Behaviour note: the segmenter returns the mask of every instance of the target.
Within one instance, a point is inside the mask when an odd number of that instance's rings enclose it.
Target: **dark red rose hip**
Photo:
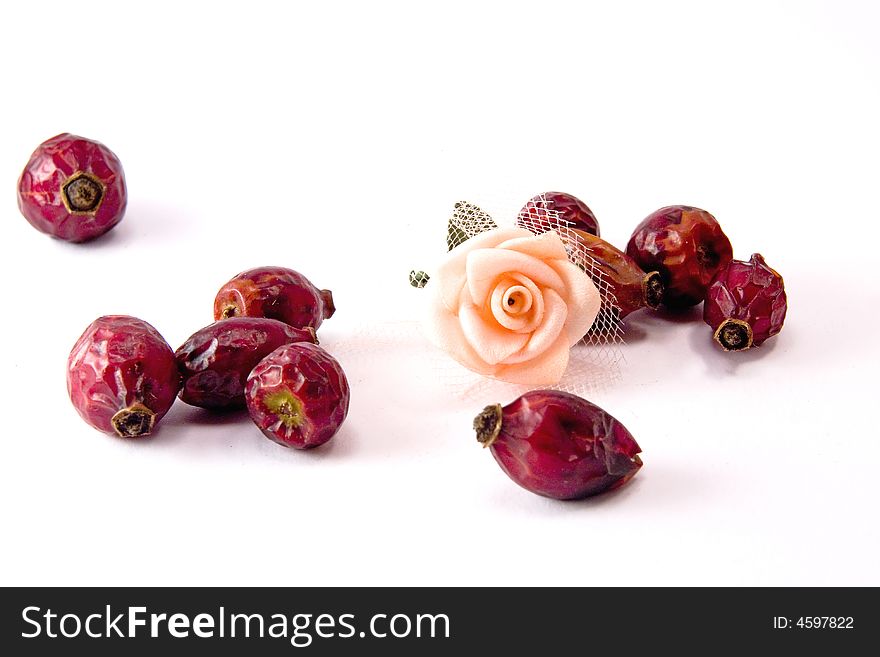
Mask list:
[[[710,213],[694,207],[678,205],[661,208],[642,221],[632,235],[625,251],[644,271],[659,271],[665,285],[664,304],[673,309],[681,309],[698,304],[704,299],[706,290],[713,277],[732,259],[732,246],[717,221]]]
[[[280,347],[260,362],[251,372],[246,385],[246,400],[251,417],[266,437],[282,445],[299,449],[312,448],[325,443],[333,437],[345,419],[349,408],[350,392],[346,377],[339,363],[323,349],[313,344],[297,343]]]
[[[83,242],[96,238],[113,228],[123,217],[127,202],[125,178],[120,161],[107,147],[98,142],[64,133],[46,141],[35,150],[20,177],[18,184],[18,203],[20,211],[29,222],[40,231],[70,242]]]
[[[106,433],[122,437],[137,437],[149,434],[171,407],[177,395],[181,382],[173,352],[168,344],[151,324],[130,316],[104,316],[94,321],[76,342],[69,356],[67,372],[67,387],[72,402],[83,419],[92,426]]]
[[[609,243],[596,236],[575,229],[570,231],[570,237],[574,240],[570,248],[583,252],[577,254],[592,264],[585,269],[597,285],[606,284],[614,295],[615,307],[619,318],[625,317],[631,313],[642,308],[658,309],[664,297],[664,286],[660,274],[656,271],[645,272],[628,256]]]
[[[183,386],[180,392],[180,399],[188,404],[210,409],[226,409],[241,408],[245,406],[244,387],[251,370],[265,357],[281,345],[296,342],[317,342],[313,328],[299,329],[274,319],[237,317],[216,322],[193,334],[175,353],[177,364],[183,378]]]
[[[260,267],[240,273],[224,285],[216,295],[214,303],[214,318],[219,320],[237,316],[264,317],[279,320],[298,328],[310,327],[317,329],[324,320],[332,316],[335,311],[332,294],[329,290],[319,290],[303,275],[293,270],[281,267]]]
[[[559,218],[571,228],[580,230],[598,237],[600,233],[598,221],[594,214],[586,204],[575,196],[566,193],[551,191],[531,198],[520,211],[517,222],[521,226],[537,232],[545,232],[555,227],[554,223],[550,218],[552,213],[558,213]]]
[[[787,310],[787,300],[782,277],[767,265],[760,254],[753,254],[748,262],[734,260],[718,273],[709,287],[704,306],[704,320],[714,331],[714,340],[728,351],[739,351],[758,345],[781,331]]]
[[[578,499],[598,494],[621,486],[634,476],[643,463],[638,455],[641,450],[632,435],[614,418],[598,406],[572,394],[550,390],[535,390],[525,394],[503,408],[499,405],[487,406],[473,421],[479,442],[488,447],[504,472],[519,485],[534,493],[557,499]]]

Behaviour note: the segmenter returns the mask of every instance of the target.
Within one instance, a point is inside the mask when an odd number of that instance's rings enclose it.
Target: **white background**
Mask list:
[[[0,19],[0,181],[4,181],[0,279],[3,283],[0,475],[0,581],[4,584],[409,584],[653,584],[878,585],[878,311],[877,250],[880,131],[880,15],[875,3],[559,3],[527,3],[182,3],[7,3]],[[404,321],[417,319],[419,294],[405,285],[408,270],[444,247],[445,221],[456,199],[495,199],[502,210],[550,188],[582,197],[599,216],[604,236],[621,247],[638,221],[659,206],[684,202],[714,212],[743,260],[758,250],[785,276],[791,309],[783,333],[759,350],[728,356],[714,346],[697,310],[686,322],[643,313],[631,321],[619,379],[591,396],[629,428],[643,447],[644,468],[625,490],[585,502],[561,503],[533,496],[510,482],[472,437],[471,417],[487,403],[512,401],[517,391],[498,386],[467,398],[444,373],[446,364]],[[289,265],[335,293],[339,311],[319,332],[346,368],[352,385],[352,409],[343,430],[326,448],[305,454],[266,441],[245,416],[220,417],[177,403],[153,439],[137,442],[111,439],[83,424],[68,401],[63,378],[68,351],[85,326],[100,314],[129,313],[153,323],[175,347],[210,320],[214,292],[236,272],[263,264]],[[97,243],[71,246],[38,233],[17,213],[12,186],[36,144],[64,130],[101,140],[125,163],[131,205],[122,224]]]

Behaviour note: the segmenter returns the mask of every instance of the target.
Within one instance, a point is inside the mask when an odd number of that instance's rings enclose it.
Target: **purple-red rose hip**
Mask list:
[[[235,317],[214,323],[196,332],[174,353],[183,379],[183,386],[180,392],[180,399],[188,404],[210,409],[226,409],[241,408],[245,406],[244,389],[249,373],[266,356],[280,346],[294,342],[316,342],[315,333],[312,328],[298,329],[277,320],[264,318]]]
[[[330,440],[342,424],[348,412],[350,396],[349,385],[340,364],[322,348],[312,344],[298,343],[280,347],[260,362],[251,373],[246,384],[246,400],[251,417],[266,437],[282,445],[299,449],[313,448]]]
[[[704,299],[707,287],[716,273],[732,260],[732,246],[714,216],[703,210],[688,206],[677,205],[662,208],[652,213],[639,224],[632,235],[627,246],[626,253],[645,271],[659,271],[665,285],[664,304],[673,309],[681,309],[698,304]]]
[[[621,486],[634,476],[643,463],[638,455],[641,450],[632,435],[614,418],[602,409],[576,395],[552,390],[535,390],[525,394],[503,408],[499,405],[488,406],[473,420],[478,441],[488,447],[504,472],[519,485],[536,494],[558,499],[578,499],[601,493]]]
[[[214,316],[216,320],[239,316],[272,318],[299,328],[310,327],[317,329],[324,320],[332,316],[336,310],[330,290],[319,290],[303,275],[293,270],[282,267],[260,267],[240,273],[224,285],[216,295],[214,303]]]
[[[714,331],[714,338],[726,351],[737,351],[759,345],[781,331],[787,310],[787,300],[782,277],[767,265],[760,254],[753,254],[748,262],[734,260],[718,273],[709,287],[704,306],[704,320]]]
[[[550,191],[534,197],[528,201],[519,214],[517,224],[537,232],[545,232],[557,226],[551,219],[551,213],[558,213],[559,219],[563,220],[563,225],[589,233],[598,237],[600,233],[598,221],[589,207],[582,201],[576,197],[567,193]]]
[[[69,356],[67,372],[67,384],[69,395],[76,409],[86,422],[105,433],[122,437],[137,437],[149,434],[174,403],[181,381],[172,349],[153,326],[139,319],[128,316],[104,316],[94,321],[76,342]]]
[[[29,222],[40,231],[70,242],[83,242],[96,238],[113,228],[123,217],[127,202],[126,184],[121,163],[114,153],[101,143],[64,133],[46,141],[35,150],[20,177],[18,184],[18,203],[20,211]]]

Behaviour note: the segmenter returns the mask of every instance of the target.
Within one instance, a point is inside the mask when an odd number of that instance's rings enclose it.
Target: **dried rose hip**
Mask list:
[[[596,236],[600,235],[599,224],[594,214],[586,204],[575,196],[565,193],[551,191],[531,198],[521,210],[518,217],[518,224],[531,230],[539,229],[541,233],[556,227],[550,219],[550,211],[555,211],[571,228],[580,230]]]
[[[42,143],[33,153],[18,182],[18,203],[20,211],[31,224],[40,231],[70,242],[83,242],[96,238],[113,228],[123,217],[127,202],[125,178],[120,161],[107,147],[95,141],[64,133]]]
[[[759,345],[781,331],[787,309],[787,300],[782,277],[767,265],[760,254],[753,254],[748,262],[734,260],[718,273],[709,287],[704,306],[704,320],[714,331],[714,338],[726,351],[737,351]]]
[[[171,348],[153,326],[139,319],[128,316],[103,316],[94,321],[76,342],[68,358],[67,385],[71,400],[82,418],[92,426],[106,433],[123,437],[137,437],[149,434],[173,404],[182,383]]]
[[[345,419],[349,408],[350,392],[346,377],[339,363],[323,349],[313,344],[297,343],[279,347],[256,366],[248,377],[245,396],[251,418],[268,438],[282,445],[299,449],[313,448],[325,443],[333,437]]]
[[[664,287],[661,276],[657,271],[645,272],[628,256],[612,245],[598,237],[579,230],[572,230],[571,234],[577,241],[578,248],[583,250],[583,255],[589,256],[593,265],[586,270],[594,280],[598,278],[609,286],[614,295],[620,319],[641,308],[659,308],[664,296]]]
[[[319,290],[303,275],[293,270],[281,267],[260,267],[240,273],[224,285],[215,297],[214,306],[214,319],[224,319],[237,316],[264,317],[279,320],[298,328],[310,327],[317,329],[324,319],[331,317],[335,311],[332,294],[329,290]]]
[[[704,299],[706,290],[714,275],[732,259],[732,246],[717,221],[710,213],[694,207],[678,205],[661,208],[642,221],[632,235],[625,251],[644,271],[660,271],[665,287],[664,304],[673,309],[681,309],[698,304]]]
[[[577,499],[601,493],[621,486],[634,476],[643,463],[638,455],[641,450],[633,437],[616,419],[594,404],[572,394],[550,390],[535,390],[525,394],[503,408],[499,405],[488,406],[473,420],[478,441],[490,448],[498,464],[511,479],[531,492],[558,499]]]
[[[180,399],[188,404],[211,409],[224,409],[241,408],[245,406],[244,389],[248,374],[263,358],[280,346],[294,342],[316,342],[314,330],[309,327],[302,329],[295,328],[275,319],[237,317],[216,322],[194,333],[175,353],[178,367],[183,377],[183,386],[180,392]]]

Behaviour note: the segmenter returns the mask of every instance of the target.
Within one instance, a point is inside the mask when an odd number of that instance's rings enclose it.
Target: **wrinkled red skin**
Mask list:
[[[133,437],[149,434],[173,404],[182,383],[171,348],[154,327],[139,319],[128,316],[103,316],[94,321],[76,342],[68,358],[67,385],[72,403],[85,421],[97,429],[114,436]]]
[[[303,275],[293,270],[281,267],[260,267],[240,273],[222,287],[215,297],[214,306],[214,318],[218,320],[236,316],[263,317],[279,320],[298,328],[310,327],[317,329],[324,320],[332,316],[335,311],[331,291],[319,290]]]
[[[528,228],[543,228],[544,232],[556,227],[548,220],[547,210],[558,212],[560,218],[567,222],[570,228],[581,230],[598,237],[600,233],[598,221],[594,214],[586,204],[575,196],[566,193],[550,191],[543,194],[543,201],[541,195],[536,196],[529,200],[521,210],[518,217],[518,225]]]
[[[237,317],[216,322],[194,333],[175,353],[178,367],[183,378],[183,386],[180,392],[180,399],[188,404],[205,408],[219,410],[241,408],[245,406],[244,388],[250,371],[265,357],[282,345],[297,342],[316,342],[313,328],[297,329],[277,320],[262,318]]]
[[[704,320],[715,332],[715,340],[724,348],[731,351],[740,350],[759,345],[781,331],[787,311],[787,300],[782,277],[767,265],[760,254],[753,254],[748,262],[734,260],[718,273],[709,287],[704,306]],[[728,320],[737,320],[748,325],[752,339],[744,339],[735,335],[733,340],[724,336],[722,325],[736,324]]]
[[[681,205],[662,208],[651,214],[638,225],[628,243],[626,252],[644,271],[659,271],[665,285],[664,304],[671,309],[682,309],[698,304],[704,299],[707,288],[712,279],[732,258],[732,246],[717,221],[711,214],[701,209]]]
[[[578,499],[598,494],[621,486],[634,476],[642,464],[638,454],[641,450],[633,437],[616,419],[594,404],[572,394],[550,390],[534,390],[523,395],[505,407],[489,406],[474,421],[478,440],[489,447],[502,470],[520,486],[537,494],[561,500]],[[493,440],[499,415],[501,420],[497,436]]]
[[[85,242],[106,233],[122,219],[127,205],[127,194],[123,168],[118,158],[105,146],[98,142],[64,133],[46,141],[35,150],[20,177],[18,184],[18,203],[21,213],[37,229],[60,239],[72,242]],[[65,185],[82,174],[88,176],[103,188],[98,205],[87,211],[77,211],[71,208],[64,195]]]
[[[313,344],[297,343],[280,347],[260,362],[251,372],[246,385],[246,401],[251,418],[267,438],[284,446],[299,449],[313,448],[325,443],[335,435],[345,419],[349,408],[350,392],[348,381],[339,363],[323,349]],[[279,409],[277,402],[278,398],[293,400]]]

